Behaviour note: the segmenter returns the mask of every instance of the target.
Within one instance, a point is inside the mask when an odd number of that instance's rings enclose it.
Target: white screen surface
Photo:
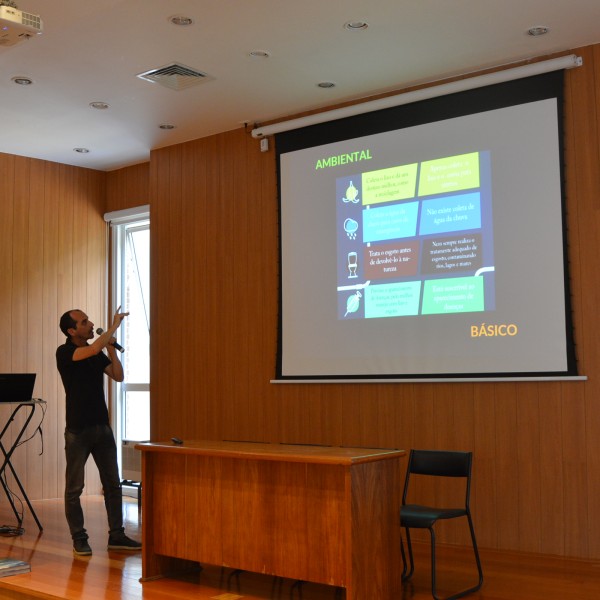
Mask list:
[[[285,378],[426,376],[566,373],[568,369],[562,206],[557,98],[551,98],[286,152],[280,155],[281,233],[281,318],[280,377]]]

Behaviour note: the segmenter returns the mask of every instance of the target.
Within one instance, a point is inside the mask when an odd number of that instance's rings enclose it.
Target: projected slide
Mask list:
[[[401,317],[419,315],[479,312],[495,308],[493,278],[493,232],[490,155],[487,150],[444,157],[339,177],[336,181],[336,214],[338,319]]]
[[[559,110],[560,77],[548,79],[548,89],[540,90],[540,79],[503,86],[505,101],[500,103],[498,88],[475,90],[468,98],[438,99],[417,106],[377,112],[278,136],[281,245],[281,303],[278,378],[347,379],[454,377],[574,372],[567,302],[560,149]]]

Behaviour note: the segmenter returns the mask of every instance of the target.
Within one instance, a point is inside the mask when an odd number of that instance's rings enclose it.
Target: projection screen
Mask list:
[[[567,277],[562,164],[562,98],[563,76],[562,71],[433,99],[280,134],[276,137],[280,202],[281,301],[277,379],[397,379],[576,375]]]

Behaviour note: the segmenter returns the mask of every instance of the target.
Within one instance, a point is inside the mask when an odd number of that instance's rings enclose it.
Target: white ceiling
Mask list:
[[[0,151],[106,171],[149,160],[149,150],[213,134],[383,92],[600,42],[600,0],[84,0],[15,0],[20,10],[42,16],[43,34],[14,46],[0,47]],[[177,62],[211,76],[200,84],[180,91],[138,79],[137,74]],[[168,18],[174,15],[190,16],[195,22],[187,27],[175,27]],[[368,29],[351,33],[342,26],[349,21],[366,21]],[[536,25],[546,25],[551,31],[542,37],[528,36],[527,29]],[[16,75],[32,78],[34,85],[18,86],[11,81]],[[88,106],[93,101],[107,102],[111,108],[99,111]],[[267,51],[269,58],[252,58],[250,51]],[[316,84],[331,80],[337,86],[324,90]],[[177,126],[171,131],[157,127],[165,122]],[[90,149],[87,155],[72,151],[76,146]]]

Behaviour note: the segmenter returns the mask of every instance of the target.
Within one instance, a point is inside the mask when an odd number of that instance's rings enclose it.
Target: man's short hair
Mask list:
[[[78,309],[71,309],[63,314],[60,319],[59,326],[64,335],[70,338],[70,334],[68,333],[68,329],[75,329],[77,326],[77,322],[71,315],[71,313],[80,310]]]

